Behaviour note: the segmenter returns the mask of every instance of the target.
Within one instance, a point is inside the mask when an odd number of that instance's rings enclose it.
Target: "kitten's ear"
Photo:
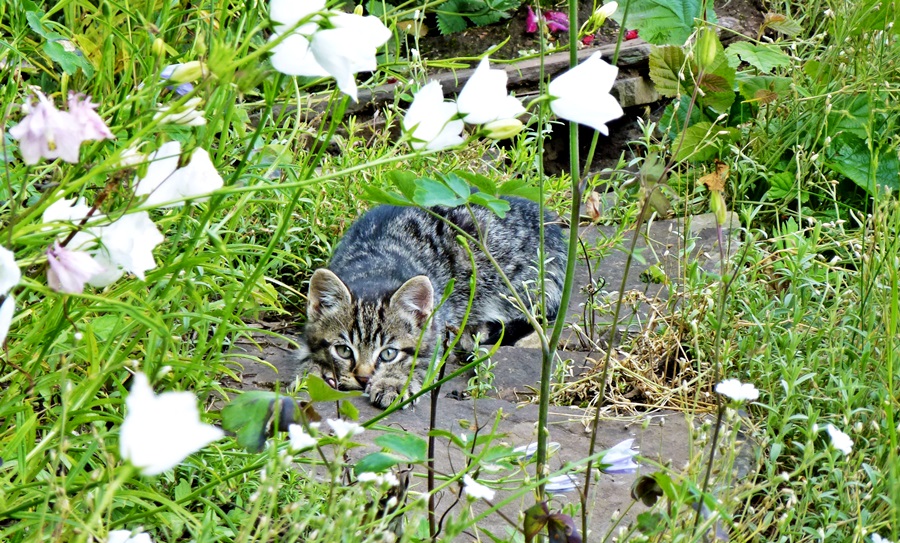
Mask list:
[[[311,279],[308,294],[307,319],[313,321],[333,313],[341,307],[351,304],[351,294],[345,285],[334,273],[329,270],[323,268],[316,270]]]
[[[421,275],[410,279],[399,288],[392,296],[389,303],[391,308],[400,311],[403,316],[408,318],[421,327],[430,316],[433,309],[433,287],[428,277]]]

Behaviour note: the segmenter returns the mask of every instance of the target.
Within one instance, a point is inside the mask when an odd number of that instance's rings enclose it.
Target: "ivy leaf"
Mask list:
[[[791,58],[785,53],[776,44],[761,44],[757,45],[741,41],[732,44],[724,51],[729,60],[729,64],[736,69],[741,60],[752,66],[762,72],[771,72],[774,68],[781,67],[787,67],[791,65]]]
[[[684,44],[693,31],[695,19],[702,18],[703,0],[632,0],[629,8],[628,27],[638,29],[640,37],[651,44],[660,45],[668,44],[679,45]],[[711,22],[715,22],[716,18],[712,8],[707,7],[706,19]],[[620,9],[612,17],[621,26],[624,10]]]
[[[675,97],[681,94],[687,94],[691,90],[689,85],[686,85],[679,75],[684,70],[689,72],[690,67],[685,65],[686,56],[682,47],[671,45],[666,46],[652,46],[649,61],[649,71],[651,79],[660,95],[668,97]]]

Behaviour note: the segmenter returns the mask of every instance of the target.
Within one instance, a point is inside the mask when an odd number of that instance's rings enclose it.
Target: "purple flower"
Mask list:
[[[175,86],[173,85],[167,86],[167,89],[173,90],[179,96],[183,96],[194,90],[194,85],[188,81]],[[163,69],[160,75],[163,79],[169,79],[180,65],[169,65]]]
[[[566,13],[558,11],[544,11],[544,16],[549,32],[568,31],[569,29],[569,19]]]
[[[90,97],[86,97],[70,92],[69,95],[69,112],[81,128],[81,136],[82,140],[91,140],[114,139],[114,136],[95,110],[99,104],[94,104],[90,101]]]
[[[615,474],[622,473],[633,473],[639,465],[631,459],[639,453],[631,448],[634,439],[629,439],[619,443],[605,453],[601,461],[603,466],[602,470],[607,473]]]
[[[19,142],[19,148],[25,163],[29,165],[37,164],[41,158],[53,159],[60,158],[67,162],[74,163],[79,162],[79,151],[82,140],[79,124],[72,114],[58,110],[50,99],[37,91],[38,104],[33,105],[30,99],[22,107],[27,116],[18,124],[9,130],[10,135]]]
[[[531,7],[532,6],[527,6],[526,31],[528,33],[533,33],[537,32],[538,26],[538,20],[537,16]]]
[[[94,276],[104,271],[103,267],[98,264],[88,253],[80,251],[71,251],[55,242],[53,247],[47,249],[47,256],[50,267],[48,271],[48,285],[57,292],[76,294],[83,292],[85,284]]]

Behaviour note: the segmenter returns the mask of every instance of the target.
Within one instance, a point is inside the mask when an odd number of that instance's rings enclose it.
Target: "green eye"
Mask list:
[[[354,354],[352,349],[348,346],[343,344],[339,344],[334,346],[334,350],[337,355],[341,358],[349,360],[352,359]]]
[[[397,349],[391,348],[390,347],[382,350],[378,358],[383,362],[391,362],[397,357],[398,353]]]

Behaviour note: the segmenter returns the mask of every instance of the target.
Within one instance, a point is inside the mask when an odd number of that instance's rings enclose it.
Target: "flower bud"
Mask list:
[[[363,7],[360,3],[360,5],[355,6],[353,13],[356,15],[361,16],[363,15]]]
[[[710,192],[710,207],[715,216],[718,225],[723,226],[726,221],[727,208],[721,191],[714,191],[716,190]]]
[[[173,65],[166,68],[172,68],[171,72],[163,76],[167,79],[175,83],[184,83],[198,80],[209,73],[205,65],[199,61],[192,61],[186,63]]]
[[[483,129],[485,137],[495,140],[507,139],[519,133],[524,127],[522,122],[514,118],[508,119],[501,119],[489,122],[483,125]]]
[[[593,13],[589,22],[589,26],[596,28],[601,27],[607,18],[611,17],[618,9],[618,4],[616,1],[612,1],[603,5]]]
[[[160,57],[165,56],[166,52],[166,46],[165,41],[160,38],[156,38],[151,45],[151,49],[154,54]]]
[[[705,27],[700,30],[697,38],[695,56],[699,66],[702,69],[709,68],[715,60],[717,49],[718,39],[713,28]]]

